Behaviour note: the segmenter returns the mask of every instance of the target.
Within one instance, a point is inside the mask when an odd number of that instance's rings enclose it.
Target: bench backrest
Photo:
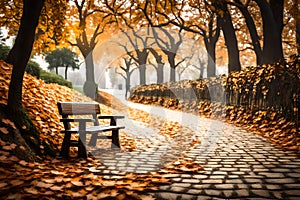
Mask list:
[[[99,122],[97,118],[97,115],[100,114],[100,107],[98,103],[88,102],[58,102],[57,104],[60,115],[62,115],[62,118],[68,118],[69,115],[92,115],[92,116],[94,120],[94,124],[95,126],[99,125]],[[66,130],[71,128],[69,127],[71,127],[69,122],[65,122],[63,123]]]
[[[58,104],[57,104],[60,115],[64,116],[71,115],[95,115],[100,114],[100,107],[98,103],[84,102],[58,102]]]

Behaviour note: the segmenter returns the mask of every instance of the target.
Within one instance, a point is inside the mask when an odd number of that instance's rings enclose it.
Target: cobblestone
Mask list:
[[[226,179],[225,182],[227,183],[231,183],[238,184],[243,183],[243,180],[235,178],[236,179]]]
[[[249,191],[245,189],[239,189],[241,190],[237,190],[235,191],[238,197],[245,197],[249,196]]]
[[[214,186],[218,189],[234,189],[234,185],[232,184],[217,184]]]
[[[269,192],[270,191],[264,190],[252,190],[252,194],[253,193],[258,196],[262,197],[271,198],[271,196]]]
[[[294,179],[288,178],[280,178],[276,179],[266,179],[265,181],[268,183],[280,184],[289,183],[294,183],[295,182]]]
[[[205,190],[204,190],[207,195],[216,196],[220,196],[222,192],[221,191],[221,190],[207,189]]]

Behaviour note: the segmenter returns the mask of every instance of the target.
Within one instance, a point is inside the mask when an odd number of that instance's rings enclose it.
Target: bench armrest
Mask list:
[[[123,116],[98,116],[99,119],[110,119],[110,125],[115,126],[117,125],[116,120],[116,119],[120,119],[125,117]]]
[[[65,118],[67,119],[60,119],[60,122],[80,122],[78,123],[82,122],[86,123],[87,122],[94,122],[94,119],[69,119]]]
[[[119,119],[126,118],[124,116],[98,116],[98,119]]]

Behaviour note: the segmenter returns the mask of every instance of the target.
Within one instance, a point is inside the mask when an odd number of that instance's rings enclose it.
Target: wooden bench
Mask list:
[[[91,133],[91,138],[89,144],[91,146],[95,146],[98,138],[105,139],[111,139],[112,141],[111,148],[120,148],[119,139],[119,130],[125,128],[124,126],[118,126],[115,119],[124,118],[124,116],[100,116],[100,107],[98,103],[74,102],[59,102],[57,104],[59,112],[62,117],[63,118],[59,120],[64,123],[64,129],[60,132],[64,134],[64,137],[60,153],[60,156],[65,157],[69,157],[69,153],[70,147],[78,147],[78,157],[87,158],[86,143],[86,135]],[[74,119],[69,118],[69,115],[73,116],[84,115],[91,116],[91,118],[78,119],[72,118]],[[110,123],[106,125],[99,125],[98,119],[110,119]],[[103,135],[101,137],[98,133],[111,131],[111,135],[107,136]],[[77,128],[71,128],[70,122],[75,122],[79,124]],[[78,134],[78,140],[71,140],[71,134]],[[91,121],[93,124],[91,127],[86,124]]]

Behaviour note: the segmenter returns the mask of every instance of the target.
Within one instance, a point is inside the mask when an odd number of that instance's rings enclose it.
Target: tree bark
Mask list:
[[[148,53],[147,49],[142,49],[144,50],[140,51],[138,49],[134,50],[136,51],[137,55],[136,61],[138,61],[139,66],[138,66],[140,82],[140,85],[145,85],[146,83],[146,65],[148,54]]]
[[[164,82],[164,63],[162,61],[162,55],[159,55],[153,48],[149,48],[150,51],[155,58],[157,65],[156,69],[157,75],[157,84],[160,84]]]
[[[296,38],[297,50],[299,56],[300,54],[300,16],[296,21]]]
[[[252,42],[252,43],[256,57],[256,63],[257,65],[261,65],[262,63],[262,49],[260,43],[259,38],[254,21],[246,7],[242,5],[241,1],[239,0],[234,0],[240,5],[236,7],[241,11],[245,19],[246,24],[249,31]]]
[[[176,76],[175,71],[176,67],[175,60],[176,53],[172,52],[168,52],[167,54],[168,58],[168,60],[170,67],[170,82],[175,82],[176,80]]]
[[[219,1],[215,2],[215,6],[219,9],[221,9],[218,11],[223,13],[222,14],[218,13],[217,19],[218,23],[221,27],[224,35],[225,42],[228,52],[228,73],[241,70],[241,66],[239,58],[239,52],[237,39],[235,33],[235,32],[230,14],[228,10],[226,2],[222,0],[223,1]]]
[[[269,0],[270,4],[271,12],[272,10],[274,20],[281,35],[283,28],[283,20],[284,4],[284,0]]]
[[[33,47],[35,36],[36,27],[38,26],[39,17],[45,1],[43,0],[23,0],[23,11],[20,23],[20,27],[13,47],[9,53],[6,62],[7,62],[13,65],[13,67],[9,89],[8,96],[8,107],[14,111],[19,111],[22,107],[22,90],[23,78],[26,66],[30,58],[31,52]]]
[[[162,63],[157,63],[157,84],[162,84],[164,81],[164,63],[160,62]]]
[[[128,96],[128,92],[130,96],[130,87],[131,77],[131,73],[128,71],[127,73],[126,71],[127,77],[125,80],[125,96],[126,100]]]
[[[146,83],[146,64],[141,64],[141,66],[140,64],[138,68],[139,70],[139,75],[140,81],[140,85],[145,85]]]
[[[210,42],[208,42],[208,40],[204,38],[205,44],[206,49],[208,54],[207,61],[208,65],[207,63],[207,77],[215,77],[216,73],[216,62],[215,64],[216,58],[216,43]]]
[[[86,55],[85,59],[86,69],[86,80],[87,82],[91,82],[95,83],[94,72],[94,67],[93,56],[93,52],[92,50]]]
[[[283,25],[282,22],[281,18],[282,16],[280,12],[282,12],[283,6],[283,0],[282,1],[274,0],[270,0],[270,4],[265,0],[255,0],[260,9],[263,23],[263,34],[264,38],[263,43],[262,59],[262,63],[266,64],[270,64],[275,62],[283,58],[282,38],[281,34]],[[274,9],[276,10],[271,10]]]
[[[297,52],[299,56],[300,54],[300,1],[298,0],[296,0],[294,3],[293,18],[294,16],[296,29],[295,31],[296,33],[296,38]]]
[[[67,76],[68,66],[67,64],[65,67],[65,80],[67,80]]]

